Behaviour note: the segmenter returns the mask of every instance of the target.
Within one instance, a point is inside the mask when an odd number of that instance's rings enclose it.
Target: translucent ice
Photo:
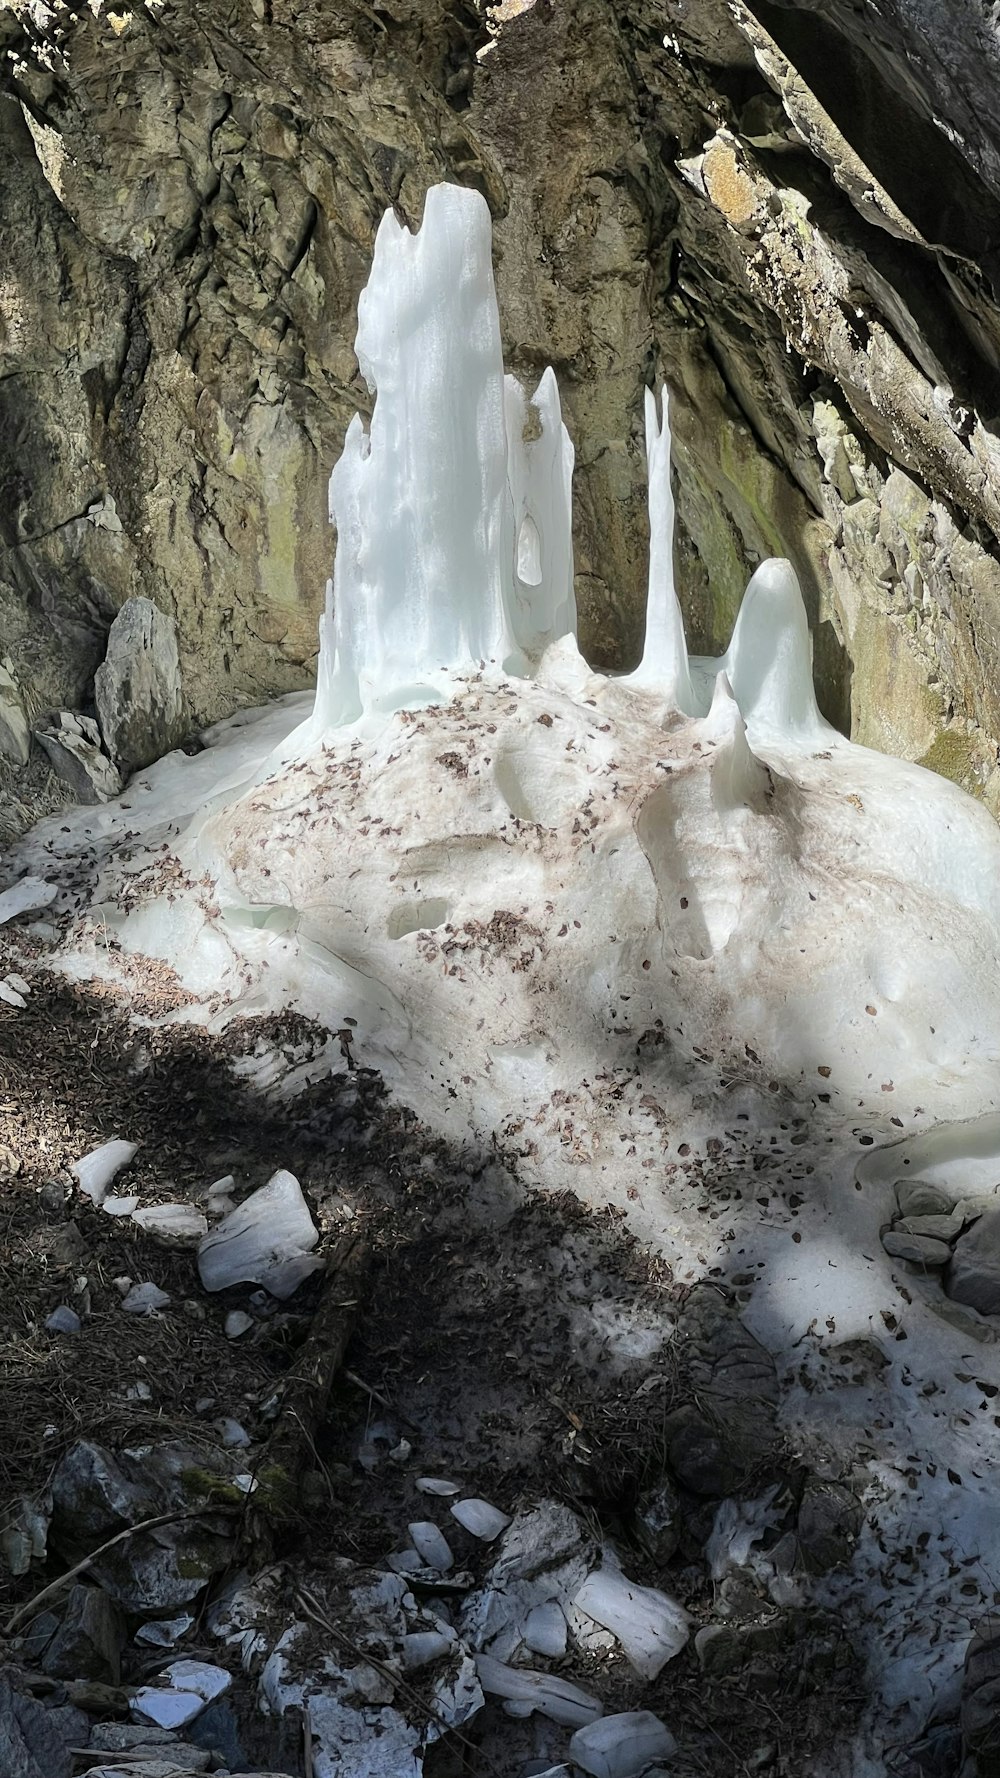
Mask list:
[[[449,1545],[437,1526],[428,1521],[411,1523],[408,1528],[412,1544],[424,1561],[431,1567],[441,1572],[445,1572],[453,1566],[454,1558]]]
[[[490,1503],[479,1499],[468,1499],[455,1503],[451,1508],[452,1516],[472,1535],[484,1541],[493,1541],[511,1522],[510,1518]]]
[[[573,1601],[576,1608],[615,1636],[632,1665],[645,1679],[654,1679],[665,1664],[684,1647],[689,1638],[688,1620],[685,1611],[665,1594],[629,1581],[617,1568],[606,1566],[589,1575]]]
[[[508,1666],[486,1655],[478,1655],[476,1659],[476,1667],[483,1691],[525,1708],[525,1715],[535,1711],[553,1721],[568,1727],[579,1727],[591,1722],[601,1715],[602,1706],[598,1700],[575,1685],[550,1675],[530,1670]]]
[[[198,1250],[198,1267],[204,1289],[215,1292],[245,1282],[258,1283],[279,1298],[287,1298],[308,1273],[323,1263],[309,1256],[320,1238],[297,1181],[289,1171],[278,1170],[267,1183],[235,1209],[203,1239]]]
[[[58,885],[28,875],[0,894],[0,926],[22,913],[34,911],[50,905],[58,892]]]
[[[112,1181],[120,1171],[130,1163],[137,1151],[137,1145],[120,1139],[112,1139],[102,1144],[71,1165],[69,1169],[82,1191],[98,1205],[102,1203]]]

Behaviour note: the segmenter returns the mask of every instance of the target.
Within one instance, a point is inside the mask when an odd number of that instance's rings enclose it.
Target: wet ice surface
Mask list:
[[[324,621],[318,694],[220,725],[199,757],[171,756],[133,782],[118,802],[44,822],[14,853],[11,875],[58,885],[46,918],[66,973],[115,979],[133,957],[161,959],[191,999],[175,1013],[221,1030],[232,1017],[295,1008],[327,1035],[293,1063],[265,1048],[240,1063],[243,1078],[277,1094],[361,1061],[442,1135],[498,1144],[526,1183],[621,1211],[684,1283],[716,1278],[739,1293],[747,1325],[779,1361],[784,1428],[816,1473],[851,1474],[868,1512],[850,1570],[824,1585],[867,1656],[873,1697],[866,1742],[829,1755],[861,1778],[952,1689],[972,1621],[995,1603],[1000,1557],[996,1512],[996,1329],[882,1247],[898,1175],[948,1181],[953,1199],[998,1190],[997,1035],[1000,1024],[1000,837],[990,817],[951,784],[843,741],[817,715],[804,610],[788,563],[765,563],[754,577],[725,657],[688,659],[672,581],[669,423],[652,396],[647,410],[652,526],[648,644],[641,669],[624,682],[592,674],[576,650],[569,575],[568,450],[551,381],[536,392],[534,425],[511,429],[527,398],[503,381],[484,212],[470,193],[434,200],[421,237],[386,223],[359,333],[359,356],[379,392],[370,434],[354,426],[331,488],[340,539],[336,593]],[[663,1329],[579,1292],[573,1322],[581,1350],[622,1369],[663,1341]],[[487,1657],[505,1666],[516,1627],[495,1620]],[[208,1235],[202,1264],[222,1262],[232,1218]],[[462,326],[441,326],[459,266]],[[788,1581],[760,1556],[758,1570],[776,1599]],[[308,1237],[274,1265],[311,1265]],[[753,1551],[753,1527],[736,1518],[726,1533]],[[413,349],[409,363],[387,350],[389,327]],[[954,1120],[989,1114],[969,1135]],[[402,571],[417,560],[418,598]],[[531,1633],[555,1639],[551,1614]]]

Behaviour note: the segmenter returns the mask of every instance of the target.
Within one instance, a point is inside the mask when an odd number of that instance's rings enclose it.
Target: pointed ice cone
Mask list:
[[[671,442],[667,385],[661,389],[662,420],[658,414],[655,390],[646,389],[645,406],[650,544],[645,646],[640,666],[625,681],[639,688],[661,691],[683,714],[696,715],[698,710],[691,683],[682,614],[676,592],[673,565],[674,504],[671,482]]]
[[[743,598],[728,652],[718,666],[727,671],[734,695],[752,737],[765,736],[776,739],[825,728],[816,703],[812,675],[812,644],[798,580],[789,560],[774,557],[761,564],[752,577]]]
[[[717,674],[711,710],[700,727],[705,740],[713,745],[712,762],[712,796],[714,805],[720,813],[739,806],[759,803],[768,789],[768,772],[751,749],[747,738],[746,725],[726,673]]]

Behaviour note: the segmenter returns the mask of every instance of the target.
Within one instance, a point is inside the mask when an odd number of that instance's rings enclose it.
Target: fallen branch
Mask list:
[[[252,1504],[272,1522],[293,1518],[297,1515],[300,1477],[308,1462],[314,1459],[317,1432],[327,1413],[333,1383],[344,1356],[353,1328],[371,1256],[368,1242],[358,1233],[345,1235],[329,1258],[321,1298],[310,1331],[289,1379],[281,1411],[257,1471],[260,1492]]]
[[[242,1503],[239,1509],[213,1505],[189,1508],[153,1516],[127,1527],[100,1545],[54,1581],[48,1584],[28,1601],[16,1609],[3,1628],[2,1635],[8,1637],[12,1635],[19,1624],[37,1611],[40,1606],[52,1598],[108,1551],[140,1533],[185,1520],[243,1511]]]

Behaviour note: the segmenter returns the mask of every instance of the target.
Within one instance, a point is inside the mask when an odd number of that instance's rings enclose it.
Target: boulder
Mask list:
[[[126,600],[110,628],[106,658],[95,674],[95,698],[99,724],[107,751],[124,776],[146,766],[179,744],[186,732],[176,629],[173,619],[146,598],[138,597]]]
[[[944,1281],[945,1292],[952,1300],[977,1310],[984,1315],[1000,1313],[1000,1205],[987,1211],[957,1240]]]
[[[45,725],[35,731],[36,737],[49,757],[56,775],[69,786],[79,802],[87,804],[106,802],[119,794],[122,787],[118,772],[102,749],[100,733],[94,720],[75,712],[61,711],[53,714]]]
[[[42,1670],[54,1677],[69,1679],[81,1677],[117,1684],[119,1680],[124,1629],[120,1616],[109,1596],[98,1587],[77,1584],[71,1590],[62,1624],[49,1644],[42,1659]]]
[[[0,663],[0,755],[16,765],[26,765],[30,750],[30,733],[10,661],[5,657]]]

